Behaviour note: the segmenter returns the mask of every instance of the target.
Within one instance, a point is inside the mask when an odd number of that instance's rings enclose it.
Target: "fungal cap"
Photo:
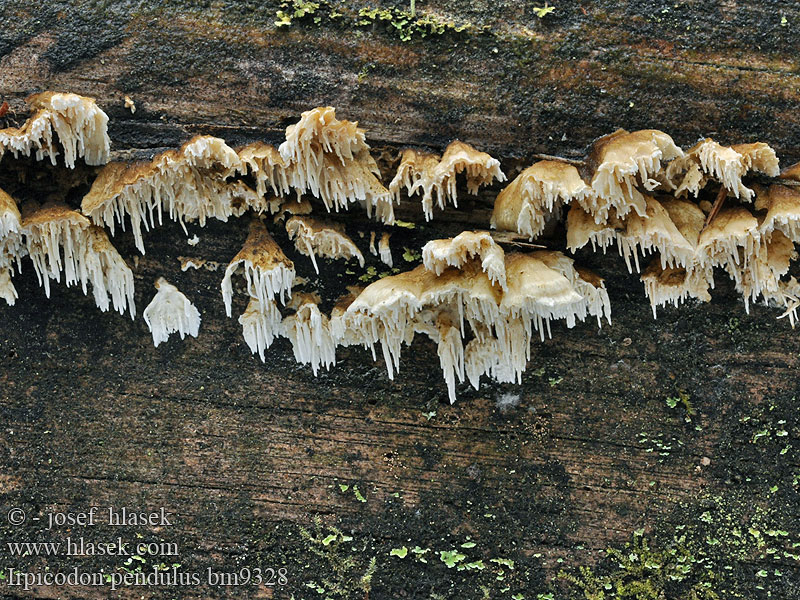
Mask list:
[[[342,225],[337,223],[326,223],[309,217],[295,216],[286,221],[286,229],[290,240],[294,240],[296,249],[302,254],[310,257],[317,273],[319,273],[315,259],[317,255],[333,259],[342,258],[346,260],[355,257],[359,262],[360,266],[364,267],[364,258],[361,252],[349,236],[347,236]]]
[[[537,236],[544,230],[546,218],[563,204],[583,199],[592,194],[591,188],[584,182],[575,166],[561,161],[545,160],[536,163],[522,171],[496,198],[491,219],[491,226],[500,230],[515,231],[532,239]]]
[[[479,259],[482,267],[492,281],[505,290],[506,284],[506,279],[503,249],[495,243],[488,231],[465,231],[453,238],[434,240],[427,243],[423,248],[422,254],[425,267],[438,275],[442,273],[448,266],[461,267],[472,259]]]
[[[280,247],[274,240],[260,220],[254,218],[249,227],[249,233],[244,245],[227,266],[221,287],[227,315],[231,317],[232,291],[231,278],[236,271],[242,270],[247,282],[247,289],[250,296],[257,299],[261,306],[265,307],[278,295],[283,304],[287,293],[290,297],[295,273],[294,264],[285,255]]]

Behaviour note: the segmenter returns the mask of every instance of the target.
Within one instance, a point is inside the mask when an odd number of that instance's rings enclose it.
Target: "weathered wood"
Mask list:
[[[663,597],[683,597],[709,563],[719,597],[798,597],[798,492],[800,430],[795,401],[800,338],[774,310],[755,305],[748,316],[729,283],[721,281],[710,304],[664,309],[654,321],[637,276],[626,274],[621,258],[580,252],[577,260],[608,278],[614,325],[554,326],[553,338],[537,344],[522,385],[459,386],[459,402],[449,407],[433,344],[419,340],[405,352],[395,381],[361,348],[339,349],[337,366],[317,377],[295,363],[287,340],[277,340],[263,365],[248,352],[235,319],[226,319],[219,288],[222,271],[180,270],[180,255],[227,263],[246,237],[247,222],[235,219],[189,230],[201,239],[193,248],[172,222],[146,235],[147,255],[138,258],[130,233],[118,233],[113,242],[134,268],[138,315],[154,294],[152,284],[160,275],[177,284],[203,313],[200,336],[155,347],[143,321],[100,311],[78,289],[55,285],[47,300],[28,264],[15,281],[21,299],[14,308],[0,307],[0,507],[22,507],[29,517],[21,527],[0,522],[0,552],[5,569],[117,573],[180,563],[182,572],[287,567],[288,585],[126,587],[115,594],[125,598],[506,598],[557,592],[557,597],[584,597],[579,589],[556,580],[559,570],[598,565],[602,574],[620,570],[598,553],[608,545],[621,549],[638,528],[660,550],[685,531],[680,547],[692,555],[690,583],[671,581]],[[541,19],[520,3],[418,3],[418,10],[489,28],[485,33],[451,33],[403,43],[384,25],[361,29],[307,18],[279,31],[274,24],[278,3],[221,2],[199,8],[178,3],[14,3],[0,4],[0,90],[18,112],[29,92],[57,88],[94,96],[110,116],[114,149],[134,152],[178,145],[194,133],[215,133],[234,143],[264,138],[277,141],[296,114],[316,104],[334,104],[342,117],[361,120],[373,144],[393,157],[401,144],[422,143],[440,150],[449,137],[461,137],[503,158],[506,169],[536,151],[578,156],[590,140],[617,127],[662,127],[684,145],[707,133],[730,142],[759,138],[774,145],[785,161],[800,158],[796,106],[797,6],[602,2],[562,7]],[[150,555],[126,565],[125,557],[10,557],[7,542],[64,541],[68,534],[96,542],[176,542],[178,556]],[[175,522],[166,527],[60,527],[44,532],[49,512],[86,510],[93,505],[171,511]],[[0,164],[2,187],[10,187],[17,167],[29,174],[13,191],[34,196],[72,187],[70,202],[78,201],[93,170],[67,171],[7,157]],[[466,197],[427,226],[393,233],[392,249],[419,248],[423,239],[486,223],[496,185],[474,200]],[[0,580],[0,597],[107,598],[108,587],[44,586],[28,592]],[[330,299],[352,280],[326,265],[318,283]],[[302,536],[321,515],[323,539],[337,527],[354,539],[315,544]],[[353,239],[378,227],[355,211],[346,218]],[[302,276],[313,277],[310,263],[277,234]],[[460,551],[466,558],[449,569],[439,552]],[[376,570],[369,586],[358,583],[374,557]],[[419,205],[400,207],[400,218],[419,218]],[[245,295],[236,289],[234,314],[242,313]],[[122,107],[126,93],[137,103],[135,115]],[[653,583],[659,571],[653,567],[640,578]],[[481,558],[483,568],[457,569]],[[489,561],[513,559],[514,569]],[[390,555],[405,546],[405,559]]]
[[[317,105],[336,105],[344,117],[360,121],[374,142],[429,144],[439,148],[456,136],[505,158],[535,153],[580,154],[590,140],[618,128],[662,128],[684,146],[707,134],[729,143],[759,139],[771,143],[786,160],[800,160],[797,51],[800,8],[790,3],[618,2],[570,3],[539,19],[530,5],[513,2],[462,3],[445,0],[417,3],[420,13],[476,29],[401,41],[390,21],[358,28],[354,14],[367,3],[333,3],[347,16],[332,20],[325,4],[313,15],[296,19],[290,27],[275,28],[278,2],[219,2],[204,4],[169,2],[5,2],[0,8],[0,86],[15,110],[22,110],[22,98],[39,89],[61,89],[96,97],[113,118],[112,134],[116,148],[177,145],[199,130],[228,138],[281,137],[284,127],[302,111]],[[124,108],[123,97],[128,94],[138,106],[133,116]],[[406,7],[406,3],[378,2],[369,5]]]

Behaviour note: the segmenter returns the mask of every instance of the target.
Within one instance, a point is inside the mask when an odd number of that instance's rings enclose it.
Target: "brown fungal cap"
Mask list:
[[[599,139],[594,143],[587,162],[591,175],[591,185],[596,195],[596,201],[592,203],[587,199],[585,208],[592,213],[597,223],[604,223],[611,208],[615,209],[618,217],[624,217],[632,210],[643,217],[646,213],[646,203],[643,195],[638,189],[639,184],[646,190],[652,190],[660,184],[654,177],[662,170],[662,163],[681,157],[683,153],[674,143],[671,137],[665,133],[657,130],[643,130],[630,133],[624,130],[619,130]]]
[[[557,212],[561,206],[576,200],[580,201],[593,193],[590,187],[584,182],[575,166],[564,162],[548,160],[538,162],[522,171],[496,198],[491,220],[491,226],[500,230],[515,231],[527,236],[532,240],[544,230],[547,217]]]
[[[462,267],[470,260],[474,258],[479,260],[482,267],[492,281],[496,283],[503,289],[506,285],[506,279],[503,249],[495,243],[488,231],[465,231],[453,238],[429,241],[423,248],[422,254],[425,267],[439,275],[449,266]]]
[[[221,287],[227,315],[231,317],[232,287],[231,276],[238,271],[243,271],[247,284],[247,289],[250,296],[258,300],[261,306],[265,306],[278,295],[283,303],[285,295],[290,295],[295,274],[294,264],[288,259],[260,220],[254,219],[250,224],[248,236],[243,247],[232,260],[226,269]]]
[[[32,259],[37,276],[48,297],[50,291],[49,282],[51,278],[60,283],[63,270],[67,287],[80,282],[83,292],[87,294],[87,283],[92,283],[94,299],[98,307],[105,312],[109,307],[109,294],[115,310],[123,314],[127,307],[132,318],[135,314],[134,295],[134,283],[132,271],[112,245],[103,229],[92,225],[87,218],[63,204],[51,203],[40,207],[34,203],[23,206],[22,232],[25,236],[28,253]]]
[[[362,268],[364,264],[364,259],[361,252],[349,236],[345,233],[344,228],[341,224],[324,222],[308,217],[295,216],[286,221],[286,230],[290,240],[294,240],[296,249],[302,254],[310,257],[316,272],[319,272],[316,261],[316,255],[334,259],[341,258],[345,259],[356,258]]]
[[[299,122],[286,128],[286,141],[279,146],[280,154],[290,170],[290,184],[300,193],[308,191],[322,200],[328,211],[347,208],[348,204],[357,201],[365,203],[368,216],[375,210],[377,217],[387,224],[394,223],[392,196],[379,180],[380,172],[375,161],[370,154],[363,130],[354,122],[337,120],[333,107],[319,107],[303,113]]]
[[[54,166],[58,152],[53,135],[55,131],[64,153],[64,162],[67,167],[74,168],[76,159],[82,156],[88,165],[99,165],[108,162],[110,143],[107,132],[108,117],[95,103],[94,99],[70,93],[43,92],[32,96],[27,99],[33,113],[20,128],[9,128],[0,130],[0,158],[8,150],[15,156],[35,154],[37,161],[49,157]]]
[[[270,145],[263,142],[254,142],[238,150],[238,155],[242,163],[242,173],[247,174],[252,174],[256,180],[257,186],[256,192],[262,198],[266,198],[268,186],[274,195],[282,197],[291,190],[287,165],[277,149]]]
[[[112,162],[102,170],[82,202],[82,212],[91,218],[95,224],[106,224],[113,235],[116,222],[124,227],[126,214],[130,219],[137,248],[144,254],[144,248],[141,228],[149,229],[162,221],[162,213],[166,210],[171,218],[184,225],[184,221],[197,221],[204,227],[207,218],[212,217],[224,221],[233,214],[240,214],[248,205],[260,202],[256,194],[241,182],[229,184],[224,180],[242,168],[237,154],[220,139],[209,136],[195,136],[177,150],[168,150],[158,155],[149,163],[137,163],[130,165]]]

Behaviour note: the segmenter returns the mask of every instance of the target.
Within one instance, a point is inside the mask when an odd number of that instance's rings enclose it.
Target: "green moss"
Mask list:
[[[387,33],[397,36],[400,40],[406,42],[416,38],[423,38],[434,35],[439,36],[448,32],[457,33],[480,33],[485,30],[469,22],[456,23],[432,14],[417,13],[413,4],[409,11],[396,8],[378,8],[370,6],[354,7],[349,4],[336,3],[326,0],[315,2],[304,0],[286,0],[281,3],[274,22],[277,27],[288,27],[298,22],[312,22],[319,25],[324,21],[340,20],[345,25],[353,27],[379,27]]]

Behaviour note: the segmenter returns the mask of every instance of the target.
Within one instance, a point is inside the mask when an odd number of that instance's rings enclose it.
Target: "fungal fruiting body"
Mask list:
[[[245,311],[239,318],[239,322],[242,326],[244,339],[253,354],[258,354],[263,363],[265,359],[265,350],[270,347],[276,337],[280,336],[282,331],[281,327],[282,317],[275,301],[270,299],[266,300],[262,303],[258,298],[251,297]]]
[[[103,168],[82,202],[82,212],[91,218],[95,224],[108,226],[113,236],[116,222],[125,230],[125,217],[129,217],[137,249],[144,254],[142,226],[147,230],[162,222],[162,214],[165,210],[172,220],[180,222],[185,229],[185,221],[197,221],[203,227],[208,217],[226,221],[229,216],[242,212],[250,203],[258,205],[259,197],[240,181],[229,185],[225,180],[241,168],[241,162],[237,154],[220,139],[209,136],[195,136],[178,150],[169,150],[158,155],[149,163],[110,163]]]
[[[170,335],[177,332],[183,340],[186,335],[197,337],[201,320],[199,312],[184,294],[162,277],[157,280],[155,284],[157,292],[153,299],[145,309],[143,315],[145,321],[152,334],[154,344],[157,348],[160,343],[167,341]]]
[[[135,315],[133,275],[129,267],[109,241],[103,229],[92,226],[87,218],[63,204],[50,203],[40,207],[34,203],[25,205],[23,212],[22,229],[25,238],[28,254],[32,260],[40,284],[44,287],[46,295],[50,296],[50,280],[61,281],[62,272],[67,286],[80,283],[85,294],[87,293],[87,284],[91,282],[96,305],[104,311],[108,310],[110,296],[115,310],[121,313],[128,309],[132,317]]]
[[[345,259],[356,258],[362,268],[364,264],[364,258],[361,252],[349,236],[347,236],[342,225],[337,223],[327,223],[308,217],[300,217],[296,216],[289,219],[286,223],[286,230],[290,240],[294,240],[297,251],[311,258],[315,271],[319,273],[316,256],[320,256],[334,259],[341,258]]]
[[[374,210],[378,219],[388,224],[395,222],[391,193],[379,182],[380,170],[370,154],[364,132],[356,122],[337,120],[333,107],[319,107],[303,113],[299,122],[286,128],[286,141],[279,146],[280,155],[290,170],[290,183],[299,194],[307,191],[321,199],[328,211],[346,209],[349,204],[358,201],[365,204],[368,215]]]
[[[68,93],[43,92],[29,97],[27,101],[33,112],[29,119],[19,128],[9,128],[0,130],[0,159],[6,152],[10,152],[16,157],[20,155],[31,156],[33,153],[38,161],[48,157],[53,165],[57,163],[56,158],[59,152],[54,137],[54,132],[63,150],[65,166],[74,169],[76,158],[83,158],[88,165],[103,165],[109,160],[110,142],[107,132],[108,117],[95,103],[94,99]]]
[[[468,144],[457,140],[449,144],[441,158],[437,155],[413,149],[405,149],[401,155],[400,165],[389,187],[396,200],[399,202],[401,188],[405,187],[408,197],[421,192],[423,209],[427,221],[433,218],[433,197],[435,192],[438,207],[443,210],[448,202],[457,207],[457,192],[456,183],[458,174],[465,171],[467,187],[470,194],[474,195],[478,193],[479,187],[490,184],[495,180],[503,182],[506,178],[500,167],[500,162],[484,152],[480,152]]]
[[[239,150],[238,155],[242,163],[242,173],[250,174],[255,178],[257,186],[256,191],[261,199],[266,200],[269,187],[276,198],[276,202],[267,203],[260,209],[268,208],[271,213],[277,212],[281,198],[291,191],[287,166],[277,149],[270,145],[262,142],[254,142]]]
[[[21,216],[15,200],[0,188],[0,296],[10,305],[14,304],[18,296],[11,279],[16,264],[17,269],[21,269],[21,259],[27,251],[23,243]]]
[[[729,147],[724,146],[711,139],[704,139],[688,150],[684,156],[674,161],[666,170],[667,185],[674,190],[675,196],[691,194],[696,197],[709,181],[718,181],[732,196],[748,201],[752,200],[753,191],[742,184],[742,177],[751,171],[762,173],[775,178],[780,172],[777,157],[773,149],[763,143],[742,144]]]
[[[460,267],[473,258],[479,259],[482,268],[487,274],[492,282],[505,289],[506,285],[504,253],[501,247],[495,243],[488,231],[465,231],[453,238],[436,240],[427,243],[423,248],[422,254],[425,267],[439,275],[449,266]]]
[[[390,235],[388,232],[384,232],[381,237],[378,247],[378,251],[381,261],[389,267],[393,267],[393,262],[390,245],[389,243]]]
[[[541,234],[545,227],[547,219],[552,215],[559,215],[561,207],[574,201],[580,201],[592,194],[592,189],[584,182],[575,166],[564,162],[543,159],[522,171],[496,198],[491,219],[491,227],[499,230],[512,231],[528,236],[531,240]]]
[[[532,330],[538,330],[543,340],[552,319],[564,320],[569,328],[589,316],[610,318],[610,307],[602,280],[574,270],[571,260],[556,253],[511,254],[501,255],[503,279],[507,289],[494,282],[483,268],[479,254],[458,261],[459,267],[434,265],[434,271],[422,265],[411,271],[384,278],[371,284],[350,303],[342,319],[349,332],[348,344],[359,343],[372,349],[377,342],[381,345],[389,378],[398,370],[402,345],[411,343],[415,333],[425,333],[435,342],[451,400],[455,400],[455,381],[467,378],[477,387],[481,375],[485,374],[500,382],[519,381],[529,359]],[[464,346],[464,339],[470,336],[474,337]]]
[[[335,356],[336,342],[331,332],[328,317],[321,313],[318,306],[320,299],[316,294],[299,293],[294,295],[288,306],[294,313],[284,318],[282,324],[283,334],[291,341],[296,361],[302,364],[309,364],[315,376],[320,367],[328,368],[335,363]]]
[[[263,306],[277,297],[284,303],[286,295],[291,296],[292,285],[295,275],[294,264],[288,259],[260,220],[255,219],[250,223],[249,234],[242,249],[232,260],[226,269],[221,288],[227,315],[231,317],[232,292],[233,294],[231,279],[234,273],[241,271],[246,279],[248,294]]]
[[[618,218],[623,218],[632,210],[641,216],[646,215],[646,203],[643,193],[638,189],[641,185],[647,192],[654,189],[660,184],[654,177],[661,172],[663,162],[667,162],[682,156],[683,152],[674,143],[670,136],[658,130],[642,130],[629,133],[622,129],[596,140],[588,157],[588,165],[592,174],[590,183],[595,195],[584,199],[584,208],[593,215],[597,223],[604,223],[613,208]]]

